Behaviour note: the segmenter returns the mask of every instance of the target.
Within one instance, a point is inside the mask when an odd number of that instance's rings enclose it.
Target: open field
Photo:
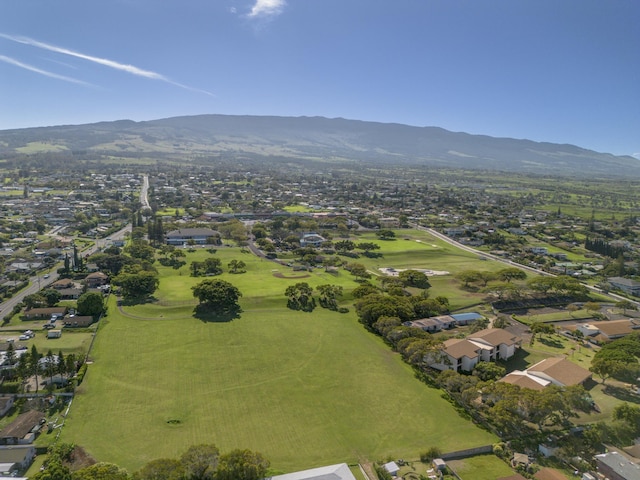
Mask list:
[[[232,248],[220,248],[216,254],[225,266],[232,257],[246,261],[248,274],[218,276],[233,283],[243,292],[241,317],[226,323],[205,323],[192,317],[191,286],[202,280],[188,276],[188,264],[177,271],[160,266],[161,284],[156,296],[160,303],[126,307],[121,315],[113,298],[90,357],[94,360],[79,391],[61,438],[85,446],[96,458],[117,463],[132,471],[154,458],[177,456],[192,443],[216,443],[223,452],[235,448],[248,448],[262,452],[276,470],[291,471],[332,463],[407,457],[416,459],[423,450],[435,444],[444,451],[492,443],[496,438],[458,416],[439,393],[416,380],[411,369],[377,337],[367,332],[357,321],[353,311],[344,315],[318,308],[312,314],[286,310],[285,287],[300,280],[275,278],[273,269],[294,276],[289,269]],[[346,271],[334,276],[319,269],[303,280],[313,286],[325,283],[338,284],[350,289],[357,285]],[[187,263],[209,254],[202,248],[188,254]],[[403,267],[385,259],[376,259],[387,265]],[[402,264],[400,250],[391,255]],[[432,268],[426,261],[421,266]]]

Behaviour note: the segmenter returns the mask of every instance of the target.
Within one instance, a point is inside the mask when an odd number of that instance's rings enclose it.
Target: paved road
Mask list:
[[[148,175],[144,174],[146,175],[143,175],[143,181],[141,189],[140,200],[141,206],[142,204],[142,209],[150,209],[150,206],[148,198],[149,180]]]
[[[20,292],[0,304],[0,320],[11,311],[15,305],[22,301],[25,296],[36,293],[41,289],[44,288],[57,280],[59,276],[56,270],[64,265],[62,261],[51,268],[51,273],[48,274],[40,273],[29,278],[30,285]],[[129,224],[105,239],[97,239],[92,247],[82,252],[83,256],[88,256],[105,247],[113,240],[123,239],[127,232],[131,232],[131,225]],[[47,278],[43,277],[47,274]]]

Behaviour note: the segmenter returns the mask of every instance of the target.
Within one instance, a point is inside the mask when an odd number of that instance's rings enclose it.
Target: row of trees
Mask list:
[[[54,388],[53,378],[58,375],[64,378],[72,378],[76,373],[80,361],[75,354],[70,354],[65,357],[61,350],[56,356],[50,349],[44,357],[37,349],[34,344],[29,351],[19,354],[15,350],[13,344],[10,343],[6,352],[6,361],[8,366],[13,367],[3,370],[3,377],[18,380],[22,391],[26,390],[27,384],[27,380],[33,377],[35,381],[36,393],[39,389],[40,383],[39,379],[42,377],[48,378],[47,388],[52,389]]]
[[[223,274],[222,261],[218,258],[214,257],[210,257],[201,262],[197,261],[192,261],[190,268],[192,276],[213,276]],[[232,259],[227,266],[229,273],[237,274],[246,272],[246,264],[243,260]]]
[[[287,307],[294,310],[298,310],[310,312],[315,308],[316,302],[313,293],[314,289],[307,282],[300,282],[291,285],[285,290],[285,294],[288,298]],[[319,302],[322,307],[332,310],[338,310],[338,298],[342,296],[344,287],[330,284],[316,286],[315,290],[319,293]]]
[[[246,449],[236,449],[222,455],[214,444],[203,444],[190,446],[179,458],[164,458],[153,460],[131,475],[124,469],[114,464],[102,462],[74,471],[70,469],[72,457],[76,448],[73,444],[55,444],[49,448],[46,468],[32,477],[33,480],[220,480],[259,480],[266,477],[270,463],[262,454]]]

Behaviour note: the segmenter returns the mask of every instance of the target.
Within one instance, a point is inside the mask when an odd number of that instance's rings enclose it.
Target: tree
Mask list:
[[[417,270],[409,269],[400,272],[398,276],[405,286],[408,286],[423,289],[427,289],[431,287],[426,274]]]
[[[35,376],[36,392],[37,393],[39,389],[39,383],[38,376],[40,364],[39,365],[40,355],[35,345],[32,345],[31,350],[28,356],[28,364],[29,374]],[[24,357],[27,354],[23,354]]]
[[[322,307],[327,308],[331,310],[337,310],[337,298],[343,295],[343,287],[341,286],[327,284],[317,286],[316,289],[320,294],[319,302]]]
[[[130,477],[126,470],[112,463],[101,462],[76,471],[72,476],[73,480],[130,480]]]
[[[480,279],[480,272],[475,270],[464,270],[455,275],[455,278],[459,281],[463,283],[464,288],[469,288],[470,284],[475,282]]]
[[[56,305],[60,300],[61,296],[59,292],[57,290],[53,289],[45,289],[40,292],[41,295],[46,299],[46,303],[48,307],[52,307]]]
[[[312,296],[313,289],[305,282],[298,282],[297,284],[291,285],[285,290],[285,294],[288,298],[287,307],[294,310],[298,310],[310,312],[315,308],[315,301]]]
[[[153,262],[155,256],[155,252],[153,248],[147,241],[140,239],[133,241],[123,249],[129,255],[134,258],[151,262]]]
[[[482,361],[477,363],[473,370],[473,375],[477,376],[481,381],[498,380],[504,376],[506,372],[505,368],[499,365],[494,362],[486,362]]]
[[[140,271],[137,273],[121,273],[112,280],[114,284],[120,287],[120,291],[123,297],[127,299],[143,298],[153,294],[159,285],[158,275],[156,273],[148,271]]]
[[[345,269],[349,271],[359,281],[370,278],[371,274],[367,270],[366,266],[362,264],[358,263],[350,263],[345,266]]]
[[[259,480],[265,478],[270,462],[259,453],[245,449],[245,450],[236,449],[220,457],[215,477],[216,480]]]
[[[175,459],[162,458],[150,461],[133,475],[134,480],[182,480],[185,475],[185,470],[181,462]]]
[[[207,279],[192,287],[193,295],[198,299],[200,307],[211,312],[218,313],[230,313],[239,311],[240,307],[238,303],[240,297],[242,297],[242,293],[237,288],[227,281],[216,279]]]
[[[592,361],[590,371],[601,377],[603,385],[604,385],[607,379],[615,376],[625,370],[626,363],[620,360],[604,358],[600,358],[596,356]]]
[[[355,246],[354,242],[350,240],[339,240],[334,243],[334,247],[336,251],[341,252],[346,252],[354,250]]]
[[[394,230],[383,229],[376,232],[376,236],[382,240],[388,240],[395,239],[396,236]]]
[[[584,308],[593,315],[594,315],[600,311],[601,307],[601,305],[597,302],[589,301],[591,302],[587,302],[584,304]]]
[[[373,242],[360,242],[355,245],[355,249],[356,248],[363,251],[366,257],[367,256],[373,256],[372,252],[375,250],[379,250],[380,246],[377,244]]]
[[[96,319],[104,312],[104,308],[103,295],[96,292],[86,292],[79,297],[77,301],[77,309],[79,314],[84,315],[89,315]]]
[[[629,310],[637,310],[638,308],[635,303],[632,302],[628,300],[621,300],[615,304],[616,307],[623,310],[623,315],[626,315],[626,311]]]
[[[215,480],[215,473],[218,466],[219,458],[219,450],[215,445],[211,444],[192,445],[181,455],[180,460],[185,472],[185,478],[188,480]]]
[[[515,267],[508,267],[497,272],[497,276],[501,281],[510,282],[514,280],[523,280],[527,278],[527,274],[519,268]]]
[[[234,274],[241,273],[245,273],[246,271],[246,264],[244,261],[240,260],[233,259],[228,263],[229,272]]]
[[[45,297],[38,293],[28,295],[23,298],[23,302],[27,309],[36,308],[44,306],[47,302]]]
[[[72,480],[72,476],[69,468],[63,465],[60,460],[54,459],[53,461],[49,461],[46,465],[46,468],[43,470],[30,477],[33,480]]]

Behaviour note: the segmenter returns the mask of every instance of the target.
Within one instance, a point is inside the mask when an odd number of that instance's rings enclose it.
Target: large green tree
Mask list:
[[[104,311],[103,294],[96,292],[86,292],[79,297],[77,301],[77,310],[80,315],[89,315],[97,319]]]
[[[123,297],[128,299],[141,298],[146,297],[153,294],[159,285],[158,275],[156,273],[148,271],[140,271],[136,273],[121,273],[113,279],[113,283],[121,288],[120,290]]]
[[[270,462],[259,453],[244,449],[245,450],[236,449],[220,457],[218,466],[216,471],[215,480],[259,480],[265,478]]]
[[[215,445],[209,444],[192,445],[181,455],[180,460],[185,472],[185,479],[190,480],[215,480],[215,473],[218,466],[219,458],[219,450]]]
[[[240,309],[238,302],[242,294],[237,287],[226,281],[218,279],[207,279],[192,287],[193,296],[197,298],[201,307],[208,311],[216,313],[225,313],[238,311]]]

